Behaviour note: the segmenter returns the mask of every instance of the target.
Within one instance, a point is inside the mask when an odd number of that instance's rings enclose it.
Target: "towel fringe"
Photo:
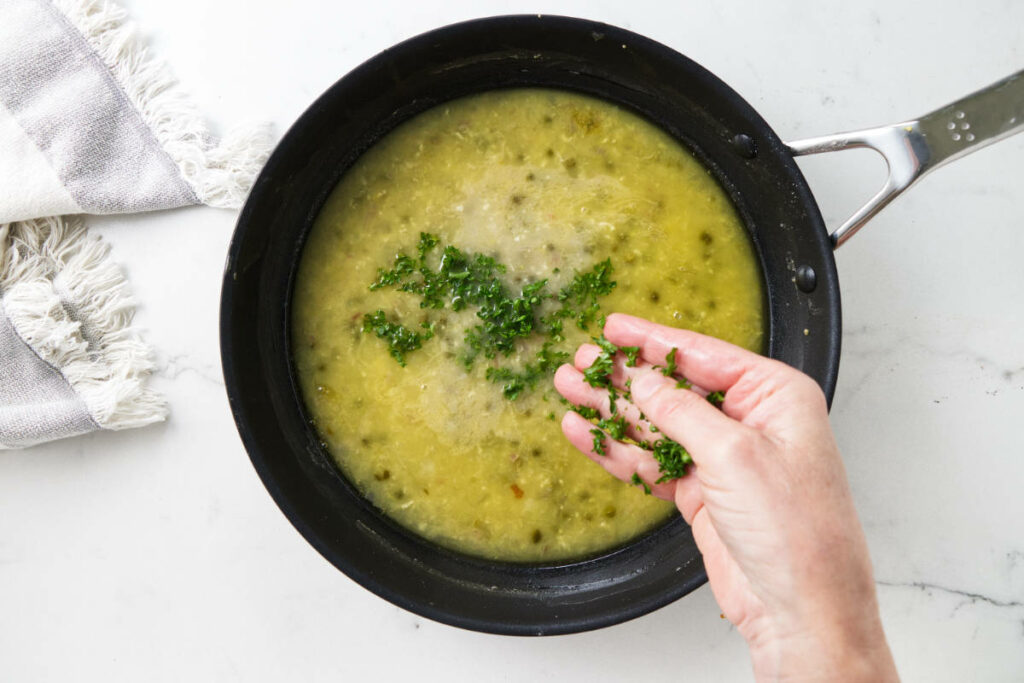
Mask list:
[[[113,430],[133,428],[164,420],[167,412],[163,399],[144,385],[153,368],[150,351],[132,326],[135,304],[122,272],[109,256],[110,246],[88,232],[78,217],[54,217],[0,225],[0,291],[5,311],[16,332],[42,360],[59,370],[81,399],[98,426]]]
[[[219,143],[215,144],[196,106],[182,90],[177,79],[165,63],[151,57],[139,36],[137,28],[122,7],[108,0],[55,0],[55,5],[85,38],[93,49],[109,68],[124,92],[192,188],[201,203],[222,208],[239,208],[259,171],[268,157],[272,142],[271,128],[265,124],[242,124],[229,129]]]

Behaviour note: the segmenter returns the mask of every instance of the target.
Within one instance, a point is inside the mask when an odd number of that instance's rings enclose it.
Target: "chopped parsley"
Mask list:
[[[414,256],[402,253],[396,255],[391,269],[378,268],[377,279],[369,285],[371,292],[387,287],[419,296],[421,309],[461,311],[473,307],[480,322],[465,329],[460,359],[468,371],[480,356],[490,360],[511,355],[520,341],[542,334],[549,337],[534,359],[519,368],[492,366],[485,373],[488,380],[501,385],[503,395],[512,401],[552,374],[557,367],[571,359],[568,352],[554,346],[563,340],[563,320],[572,319],[583,330],[594,321],[600,310],[599,298],[610,293],[617,283],[611,279],[613,268],[610,259],[598,263],[590,270],[576,273],[571,281],[556,293],[547,291],[548,280],[544,279],[525,283],[517,294],[510,290],[503,278],[507,268],[490,255],[464,252],[453,245],[442,245],[436,235],[422,232]],[[381,310],[371,316],[379,324],[362,329],[373,329],[379,337],[389,341],[391,355],[404,367],[406,353],[419,348],[432,334],[420,334],[386,320]],[[558,307],[542,317],[540,309],[549,302]]]
[[[434,335],[431,326],[427,323],[421,324],[427,331],[423,333],[413,331],[400,324],[388,321],[386,315],[382,309],[370,314],[365,314],[363,320],[363,331],[372,330],[376,336],[388,343],[390,355],[402,366],[406,365],[405,353],[421,348],[423,341],[430,339]]]
[[[642,486],[644,490],[645,494],[650,495],[651,491],[650,487],[642,480],[638,474],[634,472],[631,478],[631,482],[635,485]]]
[[[571,408],[571,409],[579,414],[586,419],[591,420],[598,419],[600,414],[598,410],[587,406],[578,405]]]
[[[617,348],[602,335],[598,338],[592,339],[602,350],[589,367],[583,371],[584,380],[593,387],[611,387],[611,375],[614,369],[614,356]]]
[[[709,393],[706,398],[707,401],[716,407],[720,408],[724,402],[725,398],[724,392],[720,391],[715,391]]]
[[[618,415],[606,419],[602,419],[597,422],[597,427],[603,430],[612,438],[618,440],[622,440],[625,436],[628,425],[624,416]]]
[[[571,282],[562,288],[557,295],[557,301],[561,304],[561,308],[545,318],[544,322],[552,336],[560,339],[563,329],[563,319],[572,318],[580,329],[587,330],[600,311],[599,297],[608,295],[618,284],[610,278],[614,269],[609,258],[595,265],[590,271],[577,272]]]
[[[618,394],[613,385],[608,387],[609,393],[609,412],[613,415],[617,413],[618,409],[617,401],[618,397]]]
[[[551,348],[551,342],[546,342],[536,356],[537,364],[526,364],[522,371],[515,371],[509,368],[501,367],[489,367],[486,371],[485,375],[488,380],[497,383],[503,383],[502,390],[504,397],[510,400],[515,400],[525,390],[534,388],[537,383],[551,375],[556,368],[569,361],[570,353],[562,351],[556,351]]]
[[[659,471],[663,474],[655,483],[661,483],[684,476],[686,472],[686,467],[693,462],[692,458],[683,446],[667,437],[664,437],[653,443],[652,456],[659,464]]]
[[[489,367],[486,371],[485,376],[489,381],[497,383],[503,383],[502,390],[503,396],[510,400],[514,400],[519,397],[523,390],[533,386],[536,381],[536,375],[531,371],[535,369],[530,367],[522,373],[518,373],[508,368]]]
[[[600,388],[605,387],[609,389],[611,406],[614,406],[617,393],[611,383],[611,376],[614,370],[614,359],[616,354],[620,349],[605,338],[603,334],[591,339],[601,350],[599,354],[588,368],[584,370],[584,380],[592,386]],[[615,408],[611,407],[611,412],[615,412]]]
[[[536,353],[537,366],[540,371],[547,374],[552,374],[558,367],[569,362],[571,356],[570,352],[557,350],[553,348],[553,342],[548,341],[542,346],[541,350]]]
[[[661,369],[662,374],[669,377],[673,376],[675,374],[677,367],[676,360],[678,349],[674,347],[668,352],[665,358],[666,366]]]
[[[628,424],[624,416],[611,409],[609,418],[600,419],[597,410],[577,408],[577,412],[591,420],[596,420],[596,427],[590,431],[594,438],[593,451],[604,456],[606,452],[605,436],[636,445],[650,451],[651,455],[658,464],[661,475],[656,483],[663,483],[686,475],[688,466],[693,462],[691,455],[681,444],[663,436],[653,443],[627,437]],[[602,336],[593,340],[602,349],[591,366],[584,371],[584,378],[591,386],[608,388],[611,407],[619,396],[611,381],[611,374],[614,368],[614,358],[617,352],[623,352],[629,363],[630,353],[634,359],[638,350],[625,352]],[[670,377],[676,370],[675,358],[678,350],[673,348],[666,357],[667,366],[660,371]],[[632,483],[644,486],[645,492],[650,493],[650,488],[634,473]],[[689,383],[681,379],[677,385],[689,388]],[[650,430],[653,434],[659,432],[656,426],[651,425]]]

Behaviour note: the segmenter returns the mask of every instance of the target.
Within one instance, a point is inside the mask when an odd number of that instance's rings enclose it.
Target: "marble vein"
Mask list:
[[[1024,602],[1016,600],[1002,600],[986,595],[923,581],[897,582],[876,580],[876,585],[895,588],[907,588],[919,590],[929,594],[938,592],[963,598],[962,602],[955,608],[954,612],[966,605],[981,602],[1000,608],[1024,608]]]
[[[190,355],[185,353],[170,355],[163,355],[156,361],[155,375],[173,381],[183,374],[192,373],[205,382],[220,387],[225,386],[219,374],[212,370],[209,364],[195,363]]]

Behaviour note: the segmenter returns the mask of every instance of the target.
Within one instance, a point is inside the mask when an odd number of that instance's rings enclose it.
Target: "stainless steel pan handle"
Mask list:
[[[1020,71],[990,86],[917,119],[888,126],[813,138],[787,143],[792,155],[797,156],[857,148],[869,148],[879,153],[888,164],[888,177],[883,188],[830,235],[834,248],[838,248],[892,200],[931,170],[1009,136],[1024,130],[1024,71]]]

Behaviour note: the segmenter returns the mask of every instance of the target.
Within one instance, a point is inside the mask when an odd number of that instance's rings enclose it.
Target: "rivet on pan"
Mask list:
[[[810,293],[814,291],[816,287],[816,274],[813,268],[807,265],[802,265],[797,268],[795,275],[795,281],[798,288],[805,293]]]
[[[748,135],[740,133],[734,136],[732,140],[732,145],[739,155],[745,158],[751,159],[756,157],[757,153],[756,145],[753,139]]]

